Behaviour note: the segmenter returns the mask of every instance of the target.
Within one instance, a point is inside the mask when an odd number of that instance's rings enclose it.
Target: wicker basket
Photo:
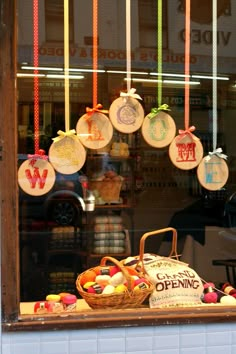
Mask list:
[[[136,290],[132,290],[132,278],[128,270],[129,267],[123,266],[119,261],[114,258],[109,256],[106,256],[102,258],[99,266],[92,268],[82,273],[77,277],[76,284],[77,289],[82,298],[85,300],[92,309],[106,309],[110,308],[114,309],[129,308],[140,307],[146,298],[150,295],[153,290],[153,285],[149,282],[149,288]],[[105,263],[109,261],[120,268],[127,281],[127,291],[123,292],[108,294],[95,294],[87,293],[81,286],[80,282],[84,274],[90,270],[95,270],[98,268],[107,267]],[[135,270],[131,268],[132,274],[138,275]]]
[[[103,201],[108,203],[115,202],[119,201],[121,188],[122,186],[123,179],[119,180],[114,180],[110,179],[112,180],[98,181],[90,181],[89,184],[89,188],[92,192],[96,190],[98,192],[99,196]]]

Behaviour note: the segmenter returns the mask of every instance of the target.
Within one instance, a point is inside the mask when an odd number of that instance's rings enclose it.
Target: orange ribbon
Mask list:
[[[102,104],[97,104],[96,106],[92,108],[86,107],[86,112],[89,117],[96,112],[103,113],[107,113],[110,111],[106,110],[102,110],[101,107],[102,109]]]
[[[181,130],[180,128],[179,133],[179,134],[178,138],[181,139],[182,139],[186,136],[189,135],[192,139],[193,140],[199,140],[199,138],[198,138],[193,134],[191,133],[196,129],[195,126],[192,126],[190,127],[185,130]]]

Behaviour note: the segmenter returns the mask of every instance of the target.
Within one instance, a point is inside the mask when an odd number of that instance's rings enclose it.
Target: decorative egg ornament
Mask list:
[[[116,130],[123,133],[132,133],[138,130],[142,125],[144,118],[144,111],[142,106],[136,98],[135,89],[131,89],[133,93],[127,94],[123,93],[120,97],[114,100],[110,107],[109,112],[109,116],[112,123]],[[142,98],[137,95],[137,98]]]
[[[50,191],[53,186],[55,182],[56,177],[55,175],[55,171],[51,164],[47,160],[47,159],[42,156],[37,155],[33,155],[31,158],[23,162],[19,168],[18,173],[18,183],[22,190],[28,194],[34,196],[40,196],[45,194]]]
[[[143,122],[141,131],[144,139],[149,145],[155,148],[162,148],[169,145],[175,137],[176,132],[176,128],[175,123],[173,119],[167,112],[163,111],[157,111],[158,112],[153,111],[145,117]]]
[[[228,179],[229,173],[227,164],[224,158],[217,156],[217,154],[213,154],[215,155],[208,155],[202,159],[197,169],[197,175],[199,182],[202,186],[203,187],[208,190],[215,191],[221,189],[226,183]]]
[[[203,155],[203,147],[201,141],[194,135],[188,130],[182,133],[174,138],[169,147],[169,156],[173,164],[178,168],[184,170],[189,170],[194,168],[198,166],[202,159]]]
[[[67,132],[58,131],[59,137],[53,139],[54,141],[49,150],[49,159],[55,170],[63,174],[72,174],[80,170],[84,164],[86,159],[86,151],[79,139],[75,134],[75,130],[71,130],[73,131]]]
[[[83,115],[78,121],[76,127],[76,131],[82,144],[86,147],[90,149],[99,149],[103,148],[108,145],[112,138],[113,134],[113,127],[108,117],[104,114],[100,112],[94,112],[91,114],[88,113]]]

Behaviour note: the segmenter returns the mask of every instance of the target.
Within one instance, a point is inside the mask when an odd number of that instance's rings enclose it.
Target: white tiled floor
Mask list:
[[[171,325],[151,327],[137,327],[87,330],[69,331],[30,332],[12,333],[3,333],[2,340],[2,354],[87,354],[133,354],[137,353],[150,354],[236,354],[236,323],[222,323],[224,324],[190,325]]]

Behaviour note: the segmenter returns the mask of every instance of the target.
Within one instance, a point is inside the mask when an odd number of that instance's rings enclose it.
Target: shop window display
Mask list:
[[[61,293],[67,291],[78,296],[74,280],[90,263],[99,262],[104,254],[95,252],[91,252],[91,240],[98,244],[94,222],[95,217],[122,218],[122,229],[112,233],[125,231],[126,243],[121,252],[112,253],[103,245],[110,255],[119,259],[138,254],[140,238],[145,232],[175,226],[180,236],[179,249],[185,254],[185,240],[189,234],[197,243],[204,244],[208,235],[207,226],[215,226],[214,237],[218,238],[219,228],[227,229],[227,201],[234,192],[234,145],[232,136],[234,101],[234,91],[233,87],[234,74],[231,62],[233,57],[232,32],[230,28],[226,28],[225,21],[231,21],[234,5],[227,0],[218,12],[217,123],[217,140],[227,157],[229,172],[227,182],[217,190],[212,191],[200,185],[195,167],[186,170],[174,165],[170,159],[168,147],[155,148],[144,139],[141,128],[127,133],[114,127],[112,138],[108,145],[94,149],[86,146],[86,162],[74,175],[57,173],[56,182],[49,194],[38,197],[29,197],[19,188],[19,241],[20,247],[21,301],[42,301],[51,292]],[[39,3],[39,22],[38,73],[44,75],[38,79],[39,101],[39,117],[40,143],[47,156],[54,138],[59,130],[65,131],[65,78],[56,77],[64,65],[65,47],[54,37],[53,23],[56,17],[52,14],[54,7],[44,7]],[[98,103],[102,103],[102,109],[108,110],[114,101],[120,97],[120,92],[126,92],[127,66],[127,51],[125,19],[125,1],[108,2],[104,0],[98,3],[98,26],[97,87]],[[194,17],[191,21],[190,52],[189,62],[190,68],[190,85],[189,109],[191,126],[196,126],[196,135],[201,141],[205,154],[212,150],[212,142],[214,119],[214,108],[212,98],[212,56],[211,23],[201,22]],[[69,51],[70,76],[69,81],[70,106],[69,129],[76,129],[76,121],[87,113],[86,109],[94,107],[91,87],[95,76],[88,70],[93,68],[93,49],[90,43],[85,45],[84,38],[92,36],[92,3],[70,2]],[[168,104],[177,132],[182,129],[186,96],[185,81],[177,82],[185,72],[185,46],[184,29],[185,9],[184,2],[176,1],[174,6],[167,4],[163,7],[162,86],[163,103]],[[152,25],[149,29],[142,10],[146,7],[157,10],[157,3],[136,1],[131,4],[131,82],[141,99],[139,103],[147,116],[157,104],[158,53],[155,34],[157,18],[152,19]],[[24,8],[30,19],[33,13],[33,6],[28,6],[21,0],[19,6],[17,71],[18,77],[18,156],[34,155],[34,118],[32,94],[35,88],[33,79],[26,74],[35,74],[32,61],[34,38],[28,34],[32,24],[24,22]],[[112,201],[102,197],[99,188],[91,187],[94,181],[101,184],[101,180],[109,171],[122,181],[118,195]],[[218,289],[228,281],[224,266],[221,273],[199,274],[205,281],[214,283]],[[161,237],[157,240],[152,239],[147,246],[148,251],[156,253],[165,252],[165,246],[169,247],[168,238]],[[34,277],[34,270],[41,277],[39,291],[32,292],[27,288]],[[216,255],[207,261],[214,270],[214,262],[222,256],[218,249]],[[93,205],[89,212],[85,207],[89,191]],[[26,272],[31,265],[33,270],[25,283]],[[39,207],[34,215],[30,201]],[[85,12],[91,21],[83,22]],[[232,261],[233,253],[227,253],[226,257]],[[85,184],[81,183],[81,175],[87,178]],[[44,276],[45,267],[52,269]],[[73,74],[80,74],[80,78],[72,78]],[[183,212],[183,221],[177,220]],[[74,189],[74,181],[78,186],[78,191]],[[49,201],[54,192],[57,197]],[[204,213],[204,223],[200,218]],[[47,23],[42,25],[43,17]],[[37,241],[31,241],[36,235]],[[116,16],[118,10],[121,16]]]

